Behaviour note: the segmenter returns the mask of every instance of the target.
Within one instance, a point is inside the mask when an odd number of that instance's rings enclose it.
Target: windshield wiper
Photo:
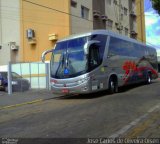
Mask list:
[[[69,65],[69,54],[68,50],[66,50],[66,54],[65,65],[66,69]]]
[[[65,61],[65,55],[64,57],[65,54],[63,52],[61,62],[60,64],[62,64],[62,69],[64,67]]]

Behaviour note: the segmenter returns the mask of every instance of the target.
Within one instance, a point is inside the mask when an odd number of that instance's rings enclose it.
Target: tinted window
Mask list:
[[[157,55],[156,50],[152,48],[148,47],[149,56],[152,57],[156,57]]]
[[[109,47],[109,54],[107,55],[112,56],[116,55],[125,56],[130,56],[130,52],[131,53],[130,51],[133,49],[130,48],[129,50],[129,47],[133,47],[131,44],[126,41],[116,38],[111,37]]]
[[[117,55],[121,56],[136,57],[140,58],[143,57],[145,52],[144,51],[144,47],[138,44],[127,41],[117,38],[111,37],[109,46],[109,50],[108,55],[111,56]]]
[[[101,63],[99,52],[99,47],[97,45],[93,45],[90,47],[89,58],[89,71],[90,71],[99,66]]]
[[[23,78],[21,76],[14,72],[12,72],[12,78]]]
[[[148,56],[150,63],[153,67],[155,69],[157,69],[157,55],[156,50],[150,47],[146,47],[148,48]]]
[[[135,57],[142,58],[144,55],[145,57],[145,47],[143,46],[138,44],[134,44],[134,47],[133,54],[131,54]]]
[[[8,76],[7,72],[2,72],[1,75],[3,78],[7,79],[7,74]]]
[[[103,60],[104,52],[107,40],[107,36],[105,35],[92,35],[90,39],[93,40],[99,41],[101,42],[96,45],[99,47],[99,51],[101,62]]]

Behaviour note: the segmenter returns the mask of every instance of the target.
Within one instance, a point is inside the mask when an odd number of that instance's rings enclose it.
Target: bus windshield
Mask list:
[[[85,54],[84,53],[84,46],[87,41],[87,37],[81,37],[83,38],[79,38],[71,40],[61,42],[57,43],[52,55],[51,62],[51,77],[62,79],[63,78],[70,78],[83,74],[87,71],[87,59]]]

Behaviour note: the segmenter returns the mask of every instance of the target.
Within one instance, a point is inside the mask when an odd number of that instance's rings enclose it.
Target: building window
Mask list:
[[[128,9],[124,7],[124,15],[127,15]]]
[[[125,35],[128,36],[128,32],[129,32],[128,28],[125,28]]]
[[[107,4],[111,5],[112,0],[111,2],[111,0],[106,0]]]
[[[116,5],[118,5],[118,4],[117,0],[115,0],[112,2]]]
[[[112,29],[113,23],[113,21],[109,19],[108,18],[108,23],[107,24],[110,29]]]
[[[76,2],[73,0],[71,0],[71,6],[75,8],[77,7],[77,2]]]
[[[123,14],[120,15],[120,19],[122,22],[123,18]]]
[[[83,6],[81,6],[81,17],[85,19],[89,19],[89,9]]]

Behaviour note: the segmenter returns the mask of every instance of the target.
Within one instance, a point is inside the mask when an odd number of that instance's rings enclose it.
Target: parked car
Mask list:
[[[29,81],[25,79],[18,74],[14,72],[11,73],[12,81],[12,90],[13,92],[18,91],[25,91],[29,90],[30,86],[30,85]],[[6,91],[8,91],[8,73],[6,72],[0,72],[0,89],[2,89]]]

